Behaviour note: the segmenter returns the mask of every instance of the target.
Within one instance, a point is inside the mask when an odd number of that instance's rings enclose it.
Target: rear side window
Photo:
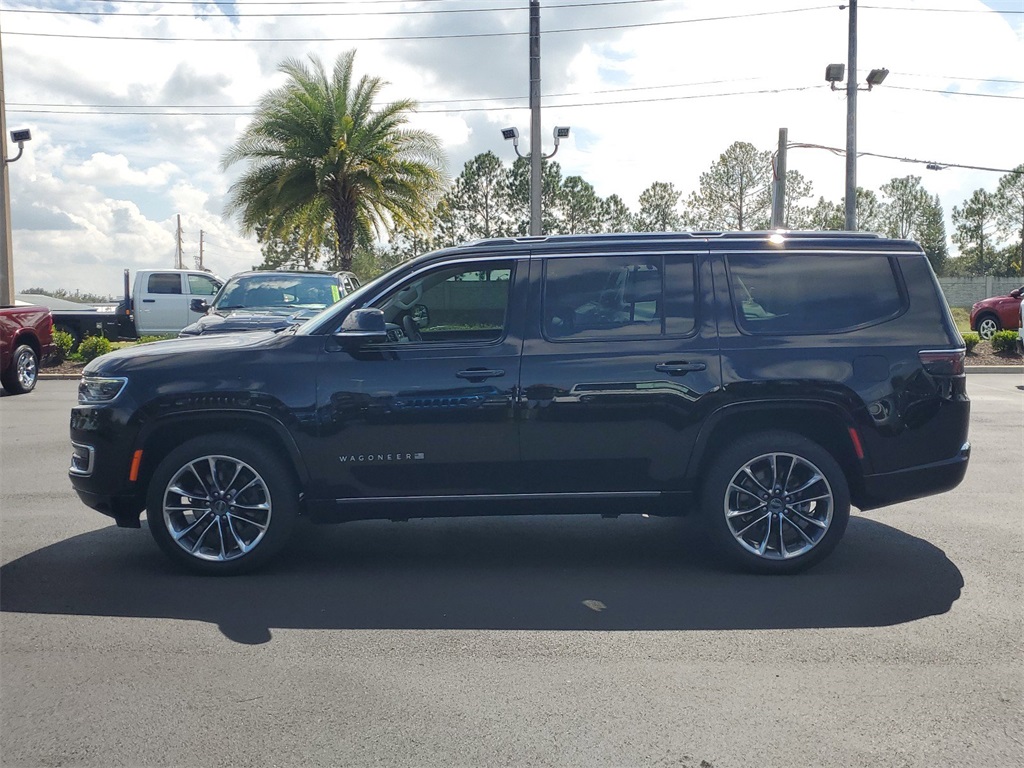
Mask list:
[[[904,308],[905,302],[893,261],[888,256],[870,254],[759,253],[728,255],[727,260],[734,308],[738,325],[745,333],[770,335],[835,333],[880,322],[898,315]]]
[[[668,261],[662,256],[601,256],[548,259],[545,265],[543,311],[545,337],[552,340],[613,339],[687,334],[695,328],[693,262],[692,257],[674,256]]]
[[[148,279],[148,292],[152,294],[182,294],[181,278],[179,274],[165,273],[152,273]]]

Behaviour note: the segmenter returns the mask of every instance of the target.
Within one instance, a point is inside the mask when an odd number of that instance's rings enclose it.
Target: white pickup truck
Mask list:
[[[207,299],[215,295],[224,282],[218,277],[201,270],[150,269],[136,271],[132,291],[128,269],[124,273],[124,299],[116,305],[84,307],[80,309],[52,309],[54,331],[70,333],[76,345],[84,336],[103,336],[111,340],[127,340],[149,335],[175,335],[195,319],[189,308],[192,299],[201,298]]]

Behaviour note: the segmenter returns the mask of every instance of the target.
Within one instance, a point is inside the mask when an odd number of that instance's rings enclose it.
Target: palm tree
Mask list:
[[[249,126],[221,160],[224,171],[241,160],[250,161],[247,169],[229,190],[228,212],[238,213],[243,231],[249,235],[258,225],[279,236],[298,229],[308,237],[332,220],[341,269],[350,269],[355,245],[370,243],[373,235],[396,225],[417,229],[426,221],[428,212],[445,187],[444,158],[437,136],[405,127],[416,103],[406,98],[375,109],[373,104],[386,83],[379,78],[365,76],[353,84],[354,50],[339,55],[330,78],[319,58],[310,54],[310,68],[296,58],[284,61],[279,69],[289,77],[286,84],[264,95]]]

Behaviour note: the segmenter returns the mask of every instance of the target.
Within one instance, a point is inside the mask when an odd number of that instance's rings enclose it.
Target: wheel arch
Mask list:
[[[810,439],[829,452],[841,467],[855,505],[862,495],[865,468],[850,433],[855,426],[844,410],[834,403],[823,402],[765,400],[725,406],[709,416],[698,436],[687,472],[687,485],[697,491],[701,488],[710,466],[723,447],[742,437],[760,432],[779,430],[790,432]]]
[[[292,437],[283,424],[266,414],[247,412],[208,412],[196,411],[158,420],[140,432],[136,448],[143,451],[137,479],[137,487],[141,505],[143,506],[149,484],[157,467],[172,450],[186,441],[196,437],[217,434],[230,434],[267,446],[278,456],[300,490],[306,486],[308,479],[308,470]]]

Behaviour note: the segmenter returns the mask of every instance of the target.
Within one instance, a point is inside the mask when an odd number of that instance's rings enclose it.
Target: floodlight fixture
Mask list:
[[[868,90],[877,85],[880,85],[885,79],[889,73],[889,70],[885,68],[880,68],[878,69],[872,69],[869,73],[867,78]]]
[[[505,140],[510,140],[517,141],[519,137],[519,132],[517,128],[513,127],[509,127],[501,130],[502,135]]]
[[[926,164],[926,169],[936,171],[945,169],[945,166],[941,165],[937,163],[932,162]]]
[[[568,138],[570,133],[570,126],[556,126],[553,133],[554,138],[556,143],[561,139]]]
[[[19,151],[17,155],[11,158],[4,159],[5,164],[11,163],[17,161],[22,156],[24,149],[24,143],[31,140],[31,131],[28,129],[19,129],[10,131],[10,136],[12,141],[17,143]]]
[[[835,84],[838,82],[842,82],[845,76],[845,64],[841,63],[833,63],[826,66],[825,79],[830,85],[833,90],[837,90]]]

